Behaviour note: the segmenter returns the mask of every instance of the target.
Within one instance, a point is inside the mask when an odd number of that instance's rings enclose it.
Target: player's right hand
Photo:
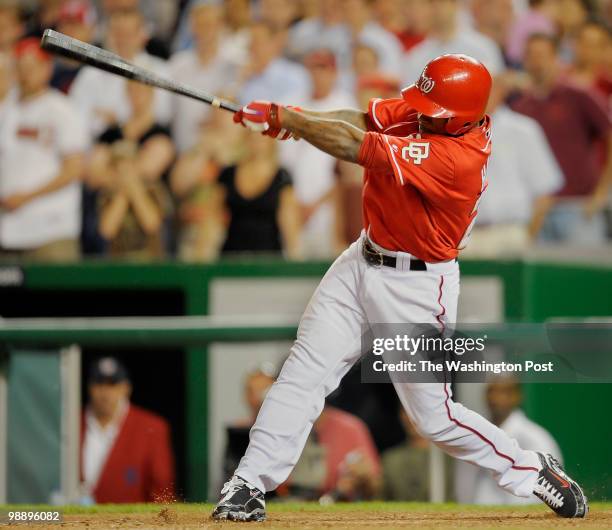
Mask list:
[[[264,135],[280,140],[286,140],[292,137],[292,133],[280,127],[280,113],[282,107],[276,104],[265,101],[254,101],[245,106],[240,110],[235,113],[233,119],[235,123],[239,123],[253,131],[260,132]]]

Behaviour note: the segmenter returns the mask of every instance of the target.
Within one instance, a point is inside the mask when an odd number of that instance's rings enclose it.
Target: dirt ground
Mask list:
[[[541,510],[531,513],[518,510],[469,511],[458,509],[447,511],[420,511],[416,512],[392,510],[330,511],[315,511],[307,510],[270,512],[265,523],[249,523],[246,528],[277,529],[286,528],[323,529],[327,528],[342,529],[368,528],[373,529],[409,528],[432,529],[471,528],[546,528],[558,530],[564,528],[612,528],[612,509],[608,508],[592,511],[586,519],[562,519],[547,511]],[[245,524],[226,522],[214,522],[209,519],[209,511],[182,511],[169,507],[150,513],[102,513],[65,515],[63,523],[48,525],[39,524],[31,526],[19,525],[19,528],[31,528],[39,530],[78,529],[96,530],[101,529],[182,529],[205,529],[228,530],[236,528],[245,529]]]

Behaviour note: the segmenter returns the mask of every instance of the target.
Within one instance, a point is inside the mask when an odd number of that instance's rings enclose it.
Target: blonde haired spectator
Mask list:
[[[221,168],[235,164],[239,158],[243,149],[240,144],[243,134],[235,125],[230,114],[223,111],[212,111],[196,136],[195,145],[180,155],[171,173],[170,182],[172,192],[178,201],[178,221],[179,225],[178,248],[178,255],[180,259],[188,261],[211,261],[217,258],[224,238],[225,226],[223,215],[215,210],[221,202],[220,196],[223,192],[217,185],[217,178]]]
[[[229,219],[226,238],[222,248],[223,254],[234,254],[240,252],[283,252],[288,259],[296,259],[301,257],[300,233],[301,229],[300,215],[289,173],[279,165],[277,153],[277,144],[261,134],[244,130],[242,141],[246,151],[235,166],[224,167],[219,176],[219,187],[222,192],[217,196],[218,204],[214,211]]]
[[[110,127],[102,135],[92,154],[88,182],[92,188],[100,190],[99,231],[109,243],[111,255],[129,257],[162,257],[165,252],[163,232],[163,223],[171,209],[168,193],[161,181],[173,160],[175,151],[167,130],[156,123],[153,108],[153,88],[130,81],[127,86],[128,98],[131,104],[131,116],[123,125]]]

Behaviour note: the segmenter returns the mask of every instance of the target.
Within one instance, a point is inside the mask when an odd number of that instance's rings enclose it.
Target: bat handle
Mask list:
[[[234,113],[239,111],[242,107],[239,105],[229,102],[230,101],[219,99],[221,98],[214,97],[210,103],[212,107],[216,108],[220,108]]]

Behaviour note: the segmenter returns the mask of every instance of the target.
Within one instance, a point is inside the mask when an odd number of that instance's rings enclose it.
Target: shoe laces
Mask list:
[[[225,495],[229,493],[234,493],[242,487],[246,485],[244,480],[236,476],[232,476],[230,480],[225,483],[221,491],[221,495]]]
[[[562,493],[557,490],[552,483],[551,483],[542,475],[537,481],[534,491],[545,503],[554,508],[559,508],[563,506],[564,502]]]

